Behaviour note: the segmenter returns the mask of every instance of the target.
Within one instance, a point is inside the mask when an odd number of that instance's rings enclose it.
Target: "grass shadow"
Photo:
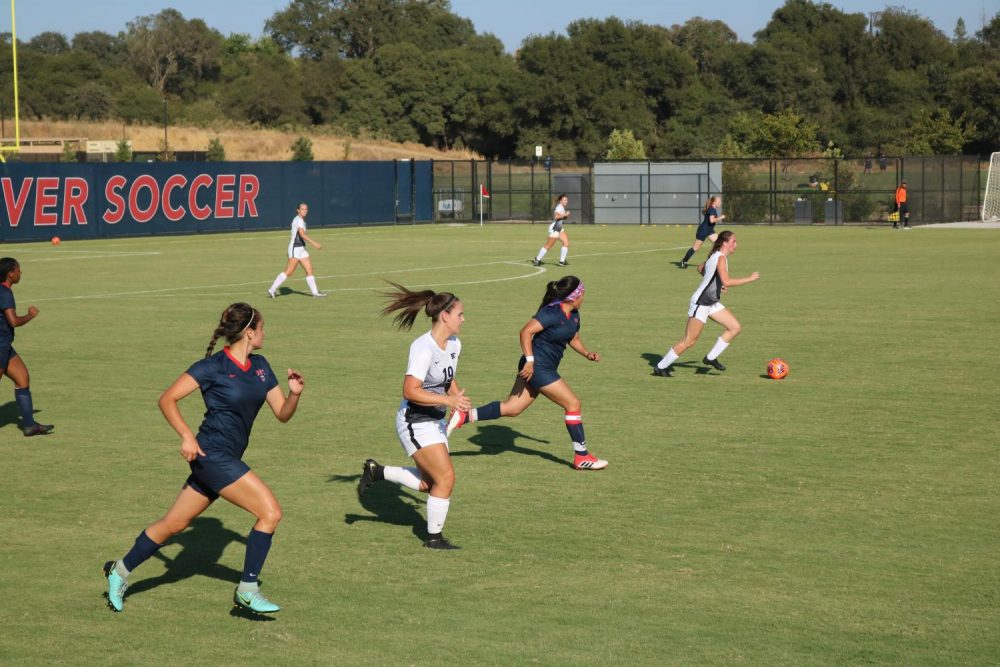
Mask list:
[[[710,374],[712,368],[694,361],[685,361],[683,362],[675,361],[672,365],[675,370],[679,369],[694,369],[696,374]],[[649,364],[651,368],[655,368],[662,356],[652,353],[644,353],[640,355]]]
[[[276,296],[285,296],[294,295],[307,296],[312,297],[311,292],[306,292],[301,290],[297,290],[286,286],[282,286],[277,289]]]
[[[20,413],[16,401],[10,401],[0,406],[0,429],[12,424],[16,426],[19,424]],[[34,409],[32,414],[37,414],[41,411],[38,409]]]
[[[551,462],[572,467],[572,462],[561,458],[546,451],[521,446],[516,443],[518,439],[527,440],[544,444],[550,444],[547,440],[537,439],[503,425],[490,424],[478,427],[476,434],[468,438],[468,442],[478,447],[478,451],[460,451],[451,453],[451,457],[472,456],[494,456],[506,453],[513,453],[539,457]]]
[[[426,536],[426,520],[417,507],[425,502],[420,498],[409,493],[407,488],[391,482],[382,481],[372,485],[360,500],[361,506],[371,514],[346,513],[343,521],[350,526],[357,522],[370,521],[401,526],[410,527],[413,535],[422,541]],[[361,475],[338,475],[330,475],[327,481],[356,484]]]
[[[197,517],[191,524],[189,528],[172,538],[165,544],[164,548],[176,544],[182,548],[172,559],[158,552],[153,556],[165,563],[166,571],[159,576],[139,581],[129,587],[126,592],[126,597],[142,593],[162,585],[175,583],[197,575],[205,576],[231,583],[235,586],[241,578],[243,572],[218,563],[227,545],[232,542],[246,543],[246,537],[224,527],[220,519],[212,517]]]

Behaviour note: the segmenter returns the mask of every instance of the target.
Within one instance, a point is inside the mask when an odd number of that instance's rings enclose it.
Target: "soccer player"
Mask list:
[[[567,258],[569,245],[568,235],[563,227],[564,221],[570,217],[570,213],[567,209],[569,202],[567,195],[561,193],[556,199],[556,205],[553,211],[553,220],[548,229],[548,239],[531,263],[535,266],[541,265],[543,258],[558,238],[562,245],[560,255],[559,266],[568,266]]]
[[[900,184],[896,191],[895,196],[896,207],[899,214],[899,220],[902,224],[902,228],[906,230],[910,229],[909,220],[909,209],[907,201],[907,183],[904,179]],[[893,229],[898,229],[898,222],[893,222]]]
[[[719,338],[702,362],[720,371],[727,369],[717,358],[740,332],[741,328],[737,319],[720,301],[721,295],[727,288],[752,282],[759,278],[759,272],[754,272],[745,278],[733,278],[728,273],[728,257],[737,249],[737,241],[734,232],[726,230],[720,233],[715,241],[709,258],[697,269],[705,276],[691,298],[685,335],[683,339],[670,348],[666,354],[658,363],[652,374],[662,377],[670,377],[673,364],[682,353],[695,344],[709,317],[727,329]]]
[[[282,509],[271,490],[242,460],[256,416],[265,401],[280,422],[285,423],[294,415],[305,382],[299,372],[289,369],[287,374],[289,394],[285,396],[271,367],[263,356],[250,353],[263,347],[265,336],[262,314],[246,303],[234,303],[223,312],[209,344],[205,358],[195,363],[160,396],[159,406],[166,420],[181,438],[180,454],[189,464],[191,472],[174,502],[165,515],[140,533],[131,549],[119,560],[106,563],[104,569],[108,584],[108,603],[115,612],[122,611],[129,576],[138,566],[153,555],[169,538],[183,530],[220,496],[254,515],[256,519],[247,539],[243,574],[234,595],[235,605],[260,613],[278,612],[281,608],[260,594],[258,579],[271,545],[273,534],[282,517]],[[177,403],[199,389],[206,405],[205,415],[196,436],[181,414]],[[221,351],[213,353],[216,342],[221,336],[229,344]]]
[[[687,268],[689,259],[698,251],[706,239],[714,243],[717,239],[717,235],[714,230],[715,224],[719,221],[723,220],[726,216],[718,214],[721,207],[721,196],[712,196],[706,202],[703,208],[703,219],[696,232],[696,239],[691,248],[689,248],[684,257],[679,263],[680,268]]]
[[[22,359],[12,346],[15,335],[15,328],[25,325],[36,317],[40,311],[34,306],[29,306],[27,314],[22,316],[17,315],[15,299],[11,288],[20,281],[22,273],[20,265],[15,258],[5,257],[0,260],[0,309],[3,313],[0,319],[0,379],[5,375],[10,377],[15,386],[14,393],[16,403],[22,418],[21,430],[27,437],[48,434],[55,426],[37,423],[34,419],[29,372]]]
[[[427,494],[427,538],[422,545],[427,548],[445,550],[459,549],[442,534],[455,481],[455,474],[449,451],[444,421],[447,407],[453,410],[468,410],[472,404],[454,380],[462,345],[457,337],[464,321],[464,306],[457,296],[449,292],[436,293],[430,290],[414,292],[396,283],[390,283],[396,290],[386,294],[390,302],[383,308],[382,315],[398,312],[394,321],[399,329],[411,329],[417,315],[422,309],[431,319],[431,329],[413,341],[410,347],[408,364],[403,383],[403,396],[396,414],[396,428],[400,443],[406,454],[412,458],[416,467],[382,466],[372,459],[365,460],[357,491],[360,499],[376,481],[387,480]]]
[[[540,393],[563,408],[565,412],[565,423],[574,451],[574,468],[578,470],[598,470],[606,467],[608,462],[593,455],[587,449],[583,425],[580,400],[557,371],[567,345],[590,361],[599,362],[601,357],[597,352],[589,351],[580,339],[580,308],[584,302],[585,286],[578,277],[570,275],[549,283],[538,311],[520,330],[520,343],[523,355],[520,359],[516,379],[508,398],[502,402],[495,401],[469,411],[460,408],[452,413],[447,430],[448,434],[465,423],[517,416],[530,406]]]
[[[288,260],[285,270],[279,273],[268,290],[269,298],[275,298],[277,290],[283,282],[293,274],[297,265],[301,263],[307,274],[306,280],[313,297],[326,297],[327,294],[318,290],[309,254],[306,249],[307,242],[318,250],[323,246],[309,237],[306,233],[305,219],[308,214],[308,204],[300,203],[297,208],[297,214],[291,224],[291,236],[288,248]]]

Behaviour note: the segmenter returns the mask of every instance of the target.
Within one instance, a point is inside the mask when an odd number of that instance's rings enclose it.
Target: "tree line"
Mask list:
[[[536,144],[557,159],[604,157],[612,132],[631,132],[649,158],[752,156],[990,153],[1000,148],[1000,12],[971,35],[960,18],[950,37],[919,14],[892,7],[870,15],[844,12],[827,3],[787,0],[748,44],[722,21],[699,18],[668,27],[614,18],[573,20],[565,33],[530,36],[512,56],[494,35],[477,33],[471,21],[453,13],[448,0],[292,0],[266,22],[261,39],[222,32],[172,9],[134,19],[120,33],[82,32],[71,37],[47,31],[17,45],[22,117],[161,123],[166,99],[172,122],[205,126],[228,120],[295,131],[307,127],[447,148],[467,148],[492,158],[533,157]],[[10,34],[0,55],[0,113],[10,118],[12,99]]]

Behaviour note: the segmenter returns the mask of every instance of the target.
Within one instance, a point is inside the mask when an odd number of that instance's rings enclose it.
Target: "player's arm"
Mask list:
[[[569,343],[569,346],[581,355],[591,361],[599,362],[601,357],[597,352],[588,351],[582,342],[578,332]]]
[[[301,374],[292,369],[288,369],[288,382],[289,392],[287,398],[279,386],[275,386],[267,393],[266,398],[268,404],[275,416],[280,422],[285,423],[291,419],[297,408],[299,397],[304,389],[304,379]]]
[[[714,225],[715,224],[719,221],[723,220],[725,217],[725,215],[713,215],[711,216],[710,217],[710,223]]]
[[[205,455],[197,441],[194,434],[181,415],[178,405],[179,401],[191,394],[199,387],[198,383],[189,373],[184,373],[169,387],[162,394],[158,402],[159,407],[169,425],[181,436],[181,455],[189,462],[195,460],[198,455]]]
[[[23,316],[18,316],[14,308],[9,308],[4,310],[4,316],[8,324],[13,328],[20,327],[29,322],[37,316],[39,311],[35,306],[29,306],[27,314]]]
[[[534,336],[542,331],[545,327],[536,319],[532,318],[521,329],[519,335],[521,348],[523,353],[526,358],[526,362],[518,375],[526,380],[530,380],[533,375],[533,370],[534,362],[532,349],[532,340]]]
[[[728,262],[725,256],[719,258],[717,268],[721,283],[726,288],[733,286],[737,286],[753,282],[759,278],[759,272],[754,272],[749,276],[742,278],[732,278],[728,273]]]
[[[312,245],[316,249],[322,249],[322,245],[312,239],[306,234],[305,229],[300,227],[297,231],[300,238],[304,241]]]
[[[471,400],[464,396],[464,390],[460,389],[446,394],[437,394],[423,389],[423,379],[410,375],[404,376],[403,395],[406,400],[421,405],[446,407],[454,410],[467,411],[472,408]]]

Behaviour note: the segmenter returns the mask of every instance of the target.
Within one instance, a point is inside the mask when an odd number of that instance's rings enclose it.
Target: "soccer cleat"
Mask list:
[[[608,466],[608,461],[600,459],[589,453],[586,455],[582,455],[576,454],[573,465],[576,470],[599,470]]]
[[[672,377],[673,364],[672,364],[665,368],[655,367],[652,374],[659,377]]]
[[[272,299],[276,298],[276,294],[270,290],[267,290],[267,292],[268,298]]]
[[[720,371],[725,371],[726,367],[717,359],[711,360],[706,357],[703,359],[703,363],[712,367]]]
[[[898,229],[897,223],[896,225],[895,222],[892,226],[892,229]]]
[[[444,550],[458,550],[460,547],[451,543],[451,542],[440,533],[434,536],[429,536],[427,540],[424,540],[423,547],[431,549]]]
[[[683,260],[679,262],[679,267],[683,269],[685,269],[688,267],[688,263],[685,261]]]
[[[459,428],[469,421],[469,413],[466,411],[457,411],[453,411],[446,428],[446,437],[450,437],[453,431]]]
[[[272,613],[280,611],[280,607],[263,596],[260,590],[240,593],[238,590],[234,592],[234,603],[237,607],[241,607],[257,613]]]
[[[903,226],[904,231],[905,230],[910,230],[911,228],[911,226],[907,224]]]
[[[542,262],[536,258],[537,259],[532,259],[531,263],[532,263],[533,266],[540,266]]]
[[[570,264],[566,261],[559,261],[558,264],[560,266],[567,266]]]
[[[124,595],[128,585],[127,579],[122,578],[115,569],[116,561],[109,561],[104,564],[103,569],[105,575],[108,581],[108,595],[107,593],[109,607],[116,612],[122,612],[124,603]]]
[[[366,459],[363,465],[363,471],[357,487],[357,493],[360,500],[367,491],[377,480],[375,476],[375,468],[379,465],[374,459]]]
[[[312,296],[317,298],[326,297],[328,296],[328,294],[323,292],[319,292],[312,294]]]
[[[45,435],[50,433],[54,429],[54,425],[48,425],[36,423],[31,426],[25,427],[22,430],[24,436],[29,437],[39,435]]]

